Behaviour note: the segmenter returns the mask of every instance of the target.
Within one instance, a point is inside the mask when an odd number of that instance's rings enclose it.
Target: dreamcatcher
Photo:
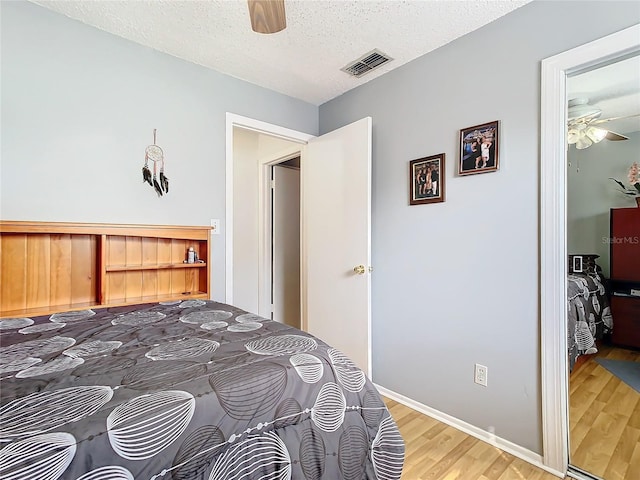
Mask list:
[[[163,195],[163,193],[168,193],[169,189],[169,183],[167,178],[164,173],[164,156],[163,151],[160,146],[156,145],[156,128],[153,131],[153,144],[148,146],[145,150],[145,163],[142,169],[143,177],[143,182],[149,183],[155,190],[159,197]],[[151,172],[148,165],[149,160],[153,162],[153,175]],[[156,174],[159,163],[159,175],[157,178]]]

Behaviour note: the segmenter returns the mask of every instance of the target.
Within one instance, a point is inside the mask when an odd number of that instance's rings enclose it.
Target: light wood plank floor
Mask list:
[[[406,443],[405,464],[401,480],[557,480],[559,478],[471,436],[385,397],[385,402],[397,424]]]
[[[640,352],[606,346],[599,346],[599,353],[590,356],[570,374],[569,385],[570,460],[573,465],[608,480],[627,480],[640,477],[640,394],[594,361],[596,357],[640,362]]]

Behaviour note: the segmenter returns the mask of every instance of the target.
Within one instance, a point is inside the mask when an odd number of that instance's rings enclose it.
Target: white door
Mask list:
[[[302,165],[302,264],[303,328],[343,353],[356,363],[367,375],[371,375],[370,304],[370,281],[371,237],[370,233],[371,207],[371,118],[367,117],[337,130],[310,140],[303,150]],[[355,273],[354,268],[360,266],[363,273]]]
[[[301,288],[300,279],[300,169],[282,166],[273,166],[273,213],[272,238],[273,254],[272,277],[272,292],[273,320],[283,323],[296,328],[300,328],[300,318],[301,314],[300,293]]]

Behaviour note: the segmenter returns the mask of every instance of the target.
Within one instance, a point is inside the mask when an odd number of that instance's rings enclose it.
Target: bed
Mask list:
[[[601,340],[606,334],[611,334],[613,327],[613,322],[608,294],[605,287],[605,281],[601,274],[601,269],[595,262],[596,255],[580,255],[578,256],[570,256],[570,262],[568,280],[568,300],[567,304],[568,312],[568,352],[570,371],[572,371],[577,360],[580,355],[597,353],[597,341]],[[576,268],[575,257],[579,257],[580,268]]]
[[[41,315],[1,317],[0,374],[2,381],[0,408],[0,479],[80,480],[119,479],[232,480],[311,480],[400,479],[404,458],[404,442],[378,391],[360,369],[345,355],[310,334],[227,305],[203,298],[183,297],[152,302],[67,309]],[[99,251],[109,240],[103,237],[97,241],[97,272],[120,271],[124,268],[102,268],[110,255]],[[110,294],[106,277],[96,282],[96,290]],[[129,265],[125,271],[137,271]]]

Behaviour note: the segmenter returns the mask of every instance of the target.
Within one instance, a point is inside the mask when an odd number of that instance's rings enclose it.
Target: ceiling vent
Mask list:
[[[392,58],[384,53],[376,49],[364,55],[341,69],[343,71],[350,75],[358,78],[392,60]]]

